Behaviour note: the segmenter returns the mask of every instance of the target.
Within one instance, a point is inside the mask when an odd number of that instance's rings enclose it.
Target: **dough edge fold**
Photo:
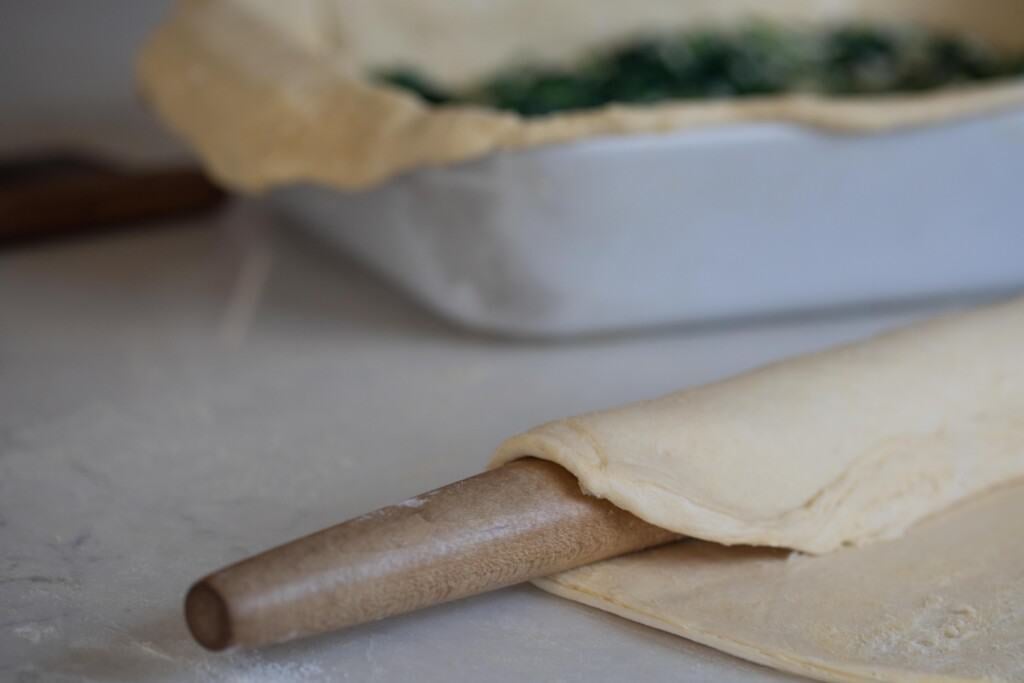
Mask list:
[[[1024,363],[1018,350],[1024,347],[1024,297],[1006,303],[944,316],[833,349],[780,361],[726,380],[618,408],[550,422],[503,441],[495,451],[489,467],[530,456],[555,462],[576,476],[584,493],[608,500],[651,524],[688,536],[727,545],[753,545],[788,548],[814,554],[900,537],[911,525],[970,496],[1024,475]],[[811,389],[780,425],[775,412],[758,415],[742,413],[725,426],[753,422],[771,431],[736,441],[736,445],[753,449],[732,462],[778,457],[779,450],[757,450],[757,442],[802,429],[830,414],[816,405],[814,393],[831,394],[848,377],[872,366],[866,392],[849,405],[854,414],[875,402],[893,382],[889,374],[906,371],[894,381],[911,383],[933,370],[939,387],[948,380],[944,372],[964,356],[973,356],[961,379],[949,378],[948,397],[930,398],[937,386],[914,387],[902,396],[885,397],[881,412],[887,413],[908,402],[917,404],[907,413],[912,424],[904,427],[899,418],[886,419],[863,436],[854,421],[845,433],[819,431],[807,444],[806,453],[787,465],[798,468],[823,457],[832,441],[852,443],[848,454],[835,460],[837,476],[806,482],[799,487],[800,503],[780,506],[773,500],[756,514],[738,508],[730,492],[697,487],[697,496],[684,485],[708,471],[690,457],[721,454],[723,428],[702,432],[700,407],[727,394],[745,398],[751,389],[773,396],[793,387]],[[740,488],[762,485],[743,470],[734,474]],[[624,428],[639,425],[655,434],[618,437]],[[670,455],[659,461],[650,456],[668,441]],[[815,377],[839,373],[819,388]],[[795,377],[796,383],[779,382],[779,377]],[[758,465],[762,474],[775,465]],[[929,357],[916,366],[914,356]],[[645,422],[635,417],[655,414]]]
[[[1024,79],[1011,79],[915,95],[839,98],[799,95],[733,100],[666,103],[639,107],[613,105],[595,110],[533,118],[472,106],[432,107],[407,93],[369,81],[354,62],[325,59],[239,8],[237,3],[184,0],[148,40],[139,58],[138,73],[142,93],[159,115],[195,149],[213,175],[228,187],[245,192],[258,192],[289,183],[311,182],[348,190],[372,188],[412,169],[475,160],[503,150],[516,150],[606,136],[657,134],[746,122],[782,122],[838,133],[869,133],[936,124],[1024,105]]]

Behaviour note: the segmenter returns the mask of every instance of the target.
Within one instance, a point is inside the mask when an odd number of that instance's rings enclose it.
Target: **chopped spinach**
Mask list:
[[[400,68],[384,72],[380,77],[382,81],[394,86],[414,93],[427,102],[433,104],[444,104],[456,102],[458,98],[455,94],[434,83],[427,77],[410,68]]]
[[[1024,74],[1024,55],[1003,56],[969,39],[915,28],[861,25],[848,25],[816,30],[793,30],[765,24],[753,24],[731,31],[705,29],[634,40],[587,58],[573,68],[529,66],[509,69],[472,87],[457,90],[443,88],[412,68],[386,70],[376,75],[382,82],[413,92],[432,104],[477,104],[530,116],[594,108],[613,103],[641,104],[672,100],[764,95],[792,92],[812,92],[840,96],[926,91],[955,84]]]

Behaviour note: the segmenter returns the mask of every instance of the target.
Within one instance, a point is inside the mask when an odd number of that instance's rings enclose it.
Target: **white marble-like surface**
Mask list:
[[[932,311],[836,317],[711,329],[692,329],[554,345],[494,340],[461,333],[421,312],[353,264],[289,230],[275,229],[259,208],[242,204],[212,219],[83,241],[0,252],[0,681],[307,681],[594,680],[769,681],[790,679],[688,642],[555,598],[525,586],[258,653],[207,655],[189,640],[180,613],[182,594],[198,575],[260,549],[473,473],[501,438],[547,418],[637,399],[722,376],[771,359],[856,338]]]

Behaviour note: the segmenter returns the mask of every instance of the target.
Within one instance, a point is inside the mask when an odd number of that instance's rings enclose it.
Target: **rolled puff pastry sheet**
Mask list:
[[[859,343],[770,365],[725,381],[618,408],[548,423],[501,443],[492,461],[492,467],[525,455],[560,463],[577,477],[584,492],[605,499],[655,525],[689,536],[721,543],[784,547],[815,554],[899,536],[913,523],[968,496],[1024,474],[1024,303],[1024,299],[934,320]]]
[[[1024,681],[1024,298],[1009,303],[939,319],[842,348],[778,363],[732,379],[621,408],[553,422],[506,441],[496,452],[493,466],[527,455],[550,459],[575,473],[585,491],[604,498],[654,524],[697,538],[591,565],[535,581],[545,590],[779,669],[827,681],[949,682],[954,681]],[[902,535],[913,523],[936,513],[899,539],[866,544]],[[756,546],[782,546],[821,556]]]
[[[573,570],[535,582],[545,590],[772,667],[824,681],[885,681],[907,683],[970,681],[1024,682],[1024,483],[1017,482],[973,498],[922,522],[899,540],[813,557],[774,549],[724,546],[700,541],[685,541]]]

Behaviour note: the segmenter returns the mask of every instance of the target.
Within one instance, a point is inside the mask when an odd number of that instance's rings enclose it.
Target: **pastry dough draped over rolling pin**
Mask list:
[[[844,347],[777,363],[732,379],[615,409],[548,423],[502,443],[492,461],[495,466],[519,457],[534,456],[554,461],[574,473],[587,493],[606,499],[653,524],[690,536],[723,543],[780,546],[817,554],[899,535],[911,524],[971,494],[1024,475],[1024,298],[1008,303],[935,320]]]

